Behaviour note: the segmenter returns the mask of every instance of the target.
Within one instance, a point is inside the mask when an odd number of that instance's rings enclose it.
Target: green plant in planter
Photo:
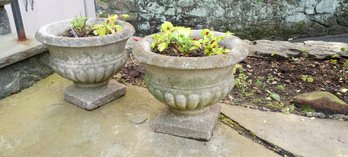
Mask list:
[[[76,33],[75,36],[76,36],[80,37],[85,35],[89,33],[86,32],[89,32],[89,29],[86,24],[87,18],[88,17],[81,16],[77,16],[70,22],[71,28],[72,26],[72,31]]]
[[[154,131],[194,139],[205,140],[209,140],[216,124],[216,120],[220,113],[218,105],[214,105],[228,95],[231,90],[234,86],[234,77],[233,73],[234,65],[246,57],[248,54],[247,44],[237,37],[231,36],[226,37],[224,41],[219,43],[218,46],[228,49],[233,49],[233,53],[229,53],[225,55],[217,55],[213,57],[202,57],[210,54],[205,54],[204,47],[209,44],[215,44],[213,40],[219,41],[213,35],[225,36],[223,33],[217,32],[202,35],[202,30],[192,30],[188,28],[174,26],[170,22],[166,22],[161,26],[161,30],[159,33],[146,37],[135,44],[133,50],[134,57],[146,68],[144,80],[146,87],[155,98],[169,107],[169,111],[162,114],[154,121]],[[191,115],[199,118],[189,118]],[[178,57],[167,57],[169,56],[180,56]]]
[[[125,19],[129,17],[127,14],[124,14],[120,16],[116,15],[109,15],[108,18],[106,18],[104,23],[102,24],[93,24],[91,27],[87,26],[86,21],[87,23],[87,17],[81,16],[76,16],[70,23],[72,32],[75,37],[83,37],[88,36],[91,32],[96,36],[104,36],[110,34],[114,34],[118,32],[122,31],[122,27],[120,25],[116,24],[118,19],[120,18]]]
[[[172,23],[168,22],[164,22],[161,26],[160,33],[152,35],[155,41],[150,45],[154,49],[156,48],[159,52],[163,52],[165,50],[171,45],[174,49],[175,53],[187,54],[191,53],[196,50],[200,49],[204,51],[204,55],[207,56],[222,54],[230,52],[229,50],[222,47],[217,43],[225,39],[227,35],[232,34],[228,32],[223,35],[224,36],[219,36],[215,37],[213,31],[208,29],[203,30],[201,35],[201,39],[195,39],[191,37],[192,32],[190,28],[182,27],[175,27]]]
[[[229,52],[229,50],[222,47],[218,45],[218,43],[226,38],[226,36],[231,34],[233,34],[228,32],[223,35],[225,36],[219,36],[215,37],[214,34],[214,32],[208,29],[204,29],[201,34],[202,38],[201,40],[200,40],[203,46],[205,54],[209,56],[214,55],[224,54]]]
[[[50,63],[50,67],[61,76],[75,83],[65,89],[64,99],[65,100],[77,106],[87,110],[93,110],[125,94],[126,87],[115,82],[109,82],[109,81],[113,74],[120,71],[127,61],[127,52],[124,51],[127,40],[135,33],[135,29],[130,23],[120,20],[116,20],[115,15],[110,18],[97,19],[95,18],[89,20],[85,17],[77,17],[72,20],[63,20],[48,24],[40,28],[35,35],[36,39],[44,44],[49,50],[51,60]],[[104,24],[105,20],[107,20],[111,27],[117,22],[118,25],[122,26],[123,31],[106,37],[94,36],[92,27],[96,24]],[[75,30],[90,31],[83,36],[77,36],[73,35],[74,28]],[[62,31],[66,31],[61,34],[57,34],[57,31]],[[66,37],[75,37],[69,39]]]
[[[164,22],[161,27],[161,32],[158,34],[154,34],[153,37],[155,39],[155,43],[154,41],[151,46],[152,48],[156,48],[161,52],[168,48],[170,44],[174,45],[176,49],[182,53],[188,53],[188,52],[199,48],[200,44],[199,41],[197,41],[190,37],[191,33],[191,29],[190,28],[180,27],[174,27],[172,23],[168,22]]]
[[[104,24],[97,24],[93,26],[93,33],[94,35],[103,36],[110,34],[115,34],[117,32],[123,31],[121,26],[116,24],[117,18],[118,20],[118,15],[111,15],[105,20]]]
[[[161,52],[165,50],[169,46],[170,42],[170,38],[172,30],[174,27],[171,23],[167,22],[165,22],[162,24],[161,31],[160,29],[161,33],[159,34],[154,34],[153,37],[155,40],[151,45],[152,48],[156,48]]]

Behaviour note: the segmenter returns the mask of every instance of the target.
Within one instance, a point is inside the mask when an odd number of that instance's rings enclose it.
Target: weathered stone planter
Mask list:
[[[241,40],[234,36],[229,36],[223,41],[220,44],[231,50],[230,54],[205,57],[174,57],[157,54],[151,51],[150,45],[153,41],[152,37],[148,36],[137,43],[133,50],[136,59],[145,65],[146,69],[145,82],[148,89],[153,96],[160,101],[168,106],[169,110],[162,113],[157,119],[154,124],[155,131],[174,135],[203,140],[209,140],[211,136],[220,112],[220,107],[215,104],[225,97],[234,86],[234,77],[232,70],[234,64],[244,59],[248,54],[247,45]],[[200,37],[200,30],[196,30],[192,32],[194,37]],[[223,35],[219,32],[216,32],[215,35]]]
[[[80,107],[88,110],[92,110],[100,106],[125,94],[125,86],[114,82],[108,83],[110,77],[124,66],[127,58],[127,54],[124,50],[127,39],[133,35],[135,31],[132,25],[123,21],[118,21],[123,28],[121,32],[115,34],[98,37],[70,38],[59,36],[70,28],[70,20],[69,20],[52,23],[44,26],[36,33],[36,39],[44,44],[48,47],[50,54],[50,63],[53,69],[61,76],[74,82],[74,84],[66,89],[64,97],[66,101],[70,102]],[[101,19],[97,20],[89,20],[86,24],[97,23],[103,23],[105,19]]]

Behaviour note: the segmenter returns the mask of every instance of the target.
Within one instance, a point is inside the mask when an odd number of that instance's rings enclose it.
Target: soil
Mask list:
[[[74,34],[72,29],[70,29],[66,31],[62,36],[64,37],[68,37],[75,38],[76,36]],[[85,32],[82,34],[78,34],[78,37],[93,37],[97,35],[94,35],[92,31],[89,31],[88,34]]]
[[[294,96],[304,93],[320,90],[329,92],[334,94],[345,102],[348,102],[348,93],[340,92],[344,88],[348,88],[348,67],[344,67],[345,59],[340,58],[328,60],[319,60],[303,58],[283,59],[278,59],[254,56],[255,57],[248,57],[240,63],[243,67],[242,70],[238,70],[234,78],[245,78],[240,82],[243,82],[244,88],[242,88],[237,85],[231,92],[228,98],[225,99],[233,104],[248,103],[263,107],[269,108],[273,111],[282,111],[288,106],[292,105],[291,102]],[[280,103],[272,97],[270,93],[277,93],[280,97]],[[298,112],[302,112],[299,108]],[[313,80],[308,80],[309,77]]]
[[[125,65],[120,71],[120,72],[115,75],[114,76],[113,78],[122,83],[127,83],[140,86],[145,87],[144,80],[145,73],[145,69],[144,66],[140,65],[139,65],[132,60],[134,59],[128,59]],[[132,56],[131,54],[129,58],[133,57]]]
[[[280,58],[250,56],[238,64],[240,64],[242,68],[238,68],[235,74],[235,78],[240,80],[239,83],[222,102],[235,105],[244,104],[250,104],[254,108],[274,111],[295,113],[296,114],[302,114],[304,109],[295,107],[291,102],[294,96],[304,93],[318,90],[330,92],[334,94],[344,101],[348,103],[348,92],[343,93],[341,89],[348,88],[348,67],[344,67],[345,59],[339,58],[328,60],[318,60],[306,58],[278,59]],[[115,76],[118,81],[135,85],[145,86],[143,81],[145,70],[143,66],[134,64],[132,61],[128,61],[126,65],[119,74]],[[272,97],[270,93],[274,93],[279,96],[280,101],[275,100],[274,96]],[[307,79],[312,77],[312,80]]]
[[[191,51],[187,53],[183,53],[179,50],[178,49],[176,45],[171,43],[172,44],[169,44],[168,48],[161,52],[156,48],[152,49],[153,52],[160,54],[169,56],[184,57],[203,57],[205,56],[204,51],[203,49],[199,49]]]

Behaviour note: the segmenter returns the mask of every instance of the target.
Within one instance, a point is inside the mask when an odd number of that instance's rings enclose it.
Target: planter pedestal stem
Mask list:
[[[207,111],[197,114],[187,114],[189,115],[175,113],[168,109],[164,110],[157,118],[154,122],[154,128],[155,132],[163,133],[182,137],[194,139],[198,140],[207,141],[211,138],[218,119],[220,114],[220,110],[221,106],[218,104],[208,107]]]
[[[106,85],[98,87],[79,87],[75,85],[76,84],[70,86],[65,90],[64,99],[69,102],[81,108],[88,110],[92,110],[97,108],[107,103],[124,95],[126,91],[126,89],[125,85],[120,84],[115,81],[111,81]]]

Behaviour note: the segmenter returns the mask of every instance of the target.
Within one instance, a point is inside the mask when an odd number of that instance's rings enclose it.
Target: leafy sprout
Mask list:
[[[110,34],[114,34],[118,32],[122,31],[122,27],[121,26],[116,24],[117,20],[120,17],[117,15],[109,15],[107,19],[105,20],[104,24],[97,24],[93,26],[93,34],[100,36],[104,36]],[[122,15],[123,18],[128,17],[128,15]]]
[[[77,34],[76,35],[80,37],[81,36],[85,35],[86,30],[88,29],[86,25],[87,18],[82,16],[76,16],[70,23],[71,26],[73,31]]]

